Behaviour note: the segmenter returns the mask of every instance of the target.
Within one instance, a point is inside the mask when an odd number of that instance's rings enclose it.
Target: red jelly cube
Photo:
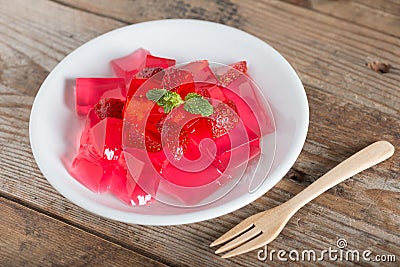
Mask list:
[[[137,134],[141,135],[144,130],[149,131],[154,135],[158,135],[159,133],[156,125],[164,115],[163,109],[153,102],[149,100],[144,96],[140,97],[134,96],[129,102],[124,111],[124,117],[125,125],[132,125],[136,128]],[[136,129],[130,129],[133,131]]]
[[[122,201],[127,204],[132,205],[130,197],[136,186],[136,183],[133,178],[129,175],[128,174],[126,168],[119,166],[115,166],[113,171],[110,176],[111,176],[110,183],[109,191],[115,196]]]
[[[161,174],[165,179],[177,185],[191,187],[205,185],[217,179],[220,175],[215,167],[211,165],[214,159],[210,155],[208,147],[212,137],[208,123],[206,118],[203,117],[190,120],[184,127],[186,134],[187,132],[188,140],[184,154],[185,158],[183,159],[175,160],[174,164],[185,164],[185,160],[189,160],[189,166],[187,166],[190,170],[183,168],[178,168],[172,164],[166,159],[162,165]],[[170,118],[173,120],[179,120],[180,116],[177,113],[176,118]],[[205,139],[209,139],[209,143],[202,141]],[[195,171],[198,167],[202,171]]]
[[[145,67],[148,68],[152,68],[159,67],[165,69],[175,65],[176,64],[176,60],[167,58],[158,57],[148,54],[146,57]]]
[[[239,61],[239,62],[218,68],[215,71],[218,77],[218,79],[221,85],[226,87],[236,80],[243,76],[246,76],[247,70],[247,65],[246,61]]]
[[[224,88],[222,90],[226,97],[233,101],[237,107],[238,113],[241,119],[246,126],[248,128],[259,136],[261,135],[260,128],[259,124],[255,115],[254,112],[258,112],[261,114],[262,110],[266,109],[265,108],[255,104],[252,99],[247,97],[243,98],[241,97],[231,90]],[[249,106],[246,102],[247,101],[251,101]],[[251,109],[250,107],[251,104]]]
[[[224,172],[228,166],[235,168],[255,157],[260,154],[260,140],[258,136],[252,132],[246,128],[247,132],[248,141],[243,143],[240,145],[234,145],[228,144],[232,147],[229,149],[225,149],[229,146],[222,143],[226,142],[226,135],[216,140],[217,147],[219,148],[224,147],[224,149],[220,149],[213,163],[221,172]],[[233,130],[229,137],[235,139],[235,134],[241,132]]]
[[[129,84],[134,75],[138,72],[144,67],[147,55],[151,54],[150,53],[150,52],[142,48],[136,50],[130,54],[126,56],[112,60],[111,63],[114,72],[116,76],[121,77],[125,79],[126,84]]]
[[[99,193],[105,192],[108,186],[109,181],[103,178],[104,170],[100,163],[91,157],[85,154],[80,154],[73,161],[69,170],[72,175],[81,183],[94,192]]]
[[[133,96],[138,97],[141,95],[145,95],[145,93],[149,90],[156,88],[162,88],[162,84],[161,75],[157,75],[157,76],[150,79],[144,78],[134,77],[131,82],[129,88],[127,95],[127,99],[130,100]]]
[[[130,194],[130,199],[131,205],[144,205],[149,204],[155,202],[155,200],[152,195],[146,192],[137,184],[133,191],[131,195]]]
[[[79,115],[85,115],[99,102],[101,98],[110,98],[125,99],[126,95],[126,90],[125,83],[124,79],[120,78],[76,78],[76,110]]]
[[[186,171],[179,169],[170,163],[167,163],[162,169],[162,176],[168,181],[176,185],[187,187],[195,187],[202,186],[214,181],[220,177],[221,173],[212,165],[201,171],[196,172],[192,172]]]
[[[91,109],[87,115],[86,120],[86,122],[85,129],[89,129],[91,128],[99,122],[100,122],[100,119],[96,113],[94,109]]]
[[[162,82],[162,87],[168,90],[170,90],[178,93],[181,97],[183,99],[185,98],[187,94],[195,91],[194,88],[193,77],[192,73],[186,70],[173,68],[170,68],[165,71]]]
[[[201,141],[205,139],[210,139],[212,138],[212,134],[209,127],[208,120],[205,118],[199,118],[188,122],[186,126],[189,138],[189,142],[188,147],[184,155],[187,159],[192,160],[197,160],[201,155],[199,148]]]
[[[143,85],[143,83],[147,81],[149,79],[139,78],[134,77],[131,81],[127,95],[127,99],[130,100],[135,94],[139,88],[139,87]]]
[[[124,150],[126,151],[125,156],[126,164],[128,171],[128,180],[130,175],[136,183],[136,185],[130,196],[131,202],[132,202],[138,205],[142,205],[144,201],[148,202],[150,197],[146,195],[155,196],[160,182],[160,177],[158,173],[159,170],[155,170],[151,162],[149,162],[149,157],[157,156],[158,155],[162,157],[163,152],[153,153],[148,153],[147,151],[134,148],[128,148]]]
[[[195,92],[201,95],[206,98],[210,98],[215,100],[219,100],[215,103],[218,103],[218,101],[222,101],[223,102],[227,100],[227,98],[224,94],[222,90],[223,87],[214,84],[203,82],[195,82],[194,84],[195,88]]]
[[[121,156],[122,150],[122,120],[114,118],[105,118],[92,127],[84,131],[81,138],[81,150],[87,151],[91,156],[97,160],[103,160],[107,162],[117,162]]]
[[[218,81],[214,73],[209,66],[208,61],[206,60],[199,60],[201,61],[197,61],[191,62],[181,68],[181,69],[186,70],[192,73],[194,82],[202,82],[214,84],[217,84]]]

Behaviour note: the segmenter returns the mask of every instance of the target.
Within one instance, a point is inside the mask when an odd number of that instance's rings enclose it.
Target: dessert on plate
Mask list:
[[[75,179],[94,192],[99,193],[109,192],[128,205],[142,205],[152,203],[157,199],[163,201],[169,198],[175,200],[165,202],[196,205],[242,174],[249,162],[258,157],[261,151],[260,144],[261,137],[275,130],[266,114],[265,108],[259,100],[259,94],[248,73],[246,61],[240,61],[229,65],[211,64],[206,59],[177,65],[174,59],[155,56],[145,49],[141,48],[126,56],[112,60],[111,65],[116,77],[98,78],[76,78],[76,111],[78,116],[85,120],[85,126],[81,133],[79,149],[69,168],[69,172]]]

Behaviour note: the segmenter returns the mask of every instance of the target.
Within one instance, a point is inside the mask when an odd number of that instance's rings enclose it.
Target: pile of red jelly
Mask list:
[[[172,184],[183,187],[197,187],[207,185],[219,179],[229,166],[234,168],[259,155],[261,131],[253,109],[262,107],[250,107],[249,102],[244,100],[251,90],[243,85],[248,82],[246,61],[235,62],[230,67],[212,68],[206,60],[197,61],[175,68],[176,63],[175,59],[163,58],[152,55],[146,49],[139,49],[124,57],[112,60],[111,65],[116,77],[106,78],[76,78],[76,109],[79,116],[85,116],[86,123],[81,135],[79,150],[69,169],[72,176],[92,191],[99,193],[109,192],[125,203],[131,205],[143,205],[153,202],[157,197],[158,182],[143,190],[137,181],[151,180],[153,173]],[[183,100],[188,94],[195,93],[210,101],[214,112],[208,116],[194,116],[183,109],[176,109],[172,118],[160,107],[152,101],[146,98],[146,91],[152,89],[151,78],[160,83],[153,86],[177,92]],[[214,157],[209,165],[199,171],[190,171],[181,169],[171,162],[184,160],[195,161],[201,157],[200,144],[205,139],[211,139],[215,145]],[[131,158],[144,153],[149,157],[149,165],[139,171],[128,169],[126,151]],[[236,135],[246,135],[246,146],[232,142]],[[183,202],[193,203],[207,196],[191,196]],[[166,148],[173,158],[166,157]],[[152,172],[145,172],[145,168],[151,168]]]

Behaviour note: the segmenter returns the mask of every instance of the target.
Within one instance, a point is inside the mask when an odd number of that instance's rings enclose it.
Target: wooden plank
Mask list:
[[[15,140],[12,144],[3,146],[5,150],[2,156],[7,183],[3,185],[5,191],[25,198],[20,201],[26,201],[64,218],[70,223],[101,235],[111,236],[112,240],[133,246],[138,246],[144,249],[153,243],[159,244],[157,250],[172,254],[174,249],[165,249],[169,245],[174,244],[182,249],[178,254],[185,254],[185,251],[200,251],[205,249],[209,241],[219,233],[232,226],[240,220],[248,215],[280,203],[286,200],[290,195],[299,191],[305,184],[299,185],[290,181],[283,181],[263,198],[238,212],[211,221],[188,226],[168,227],[146,227],[125,225],[98,218],[81,210],[63,199],[44,181],[34,166],[25,166],[22,162],[28,158],[28,162],[32,161],[29,149],[25,152],[25,147],[29,148],[28,140],[24,140],[22,150],[15,144],[22,145]],[[362,230],[376,233],[367,239],[356,240],[358,247],[373,241],[379,236],[379,239],[389,243],[396,240],[396,236],[399,208],[392,200],[396,193],[389,190],[378,189],[384,198],[384,202],[392,204],[382,208],[378,206],[366,209],[371,203],[376,206],[374,195],[365,197],[364,194],[369,192],[356,181],[349,185],[343,185],[345,195],[332,192],[317,199],[311,207],[306,208],[293,219],[284,233],[290,233],[296,237],[283,236],[272,244],[277,248],[295,248],[299,246],[304,246],[322,249],[322,247],[328,245],[329,239],[325,239],[315,244],[310,244],[330,232],[331,225],[339,225],[338,217],[352,223],[357,222]],[[318,153],[324,154],[324,150],[315,151],[312,144],[307,143],[305,151],[310,151],[310,157],[305,160],[315,160],[322,165],[309,169],[308,176],[315,177],[326,168],[333,164],[331,159],[325,159],[324,165],[318,159]],[[382,165],[363,175],[358,175],[358,179],[370,179],[374,177],[385,176],[389,166]],[[350,148],[344,148],[344,152],[327,149],[327,155],[336,158],[343,158],[351,153]],[[350,226],[341,225],[338,234],[345,236],[351,236],[359,231]],[[300,228],[294,224],[298,220],[307,226]],[[184,259],[189,262],[200,262],[205,259]],[[309,243],[304,243],[303,238],[311,238]],[[10,105],[14,106],[10,99],[5,99]],[[388,251],[394,254],[396,246]],[[381,224],[383,220],[386,229],[382,229]],[[298,164],[297,169],[302,170],[302,166]],[[23,103],[22,98],[14,97]],[[199,241],[196,247],[190,247]],[[309,231],[305,236],[302,231]],[[136,244],[132,244],[133,240],[138,241]],[[347,208],[352,204],[352,210]],[[11,95],[9,91],[4,95]],[[332,203],[337,203],[333,208]],[[318,230],[316,235],[313,230]],[[243,260],[249,260],[246,256]],[[254,254],[250,259],[255,258]],[[12,157],[16,157],[13,162]],[[376,182],[371,185],[376,186]],[[326,217],[321,217],[322,213]],[[322,104],[319,102],[314,105]]]
[[[358,0],[342,1],[320,0],[281,0],[283,1],[307,8],[319,12],[354,23],[355,24],[379,31],[394,36],[400,37],[400,1],[394,1]]]
[[[393,66],[399,66],[399,40],[388,35],[281,2],[207,2],[197,1],[162,4],[137,1],[134,6],[127,1],[101,2],[96,5],[86,4],[85,8],[93,13],[93,8],[120,13],[91,14],[73,7],[64,6],[46,1],[3,1],[0,19],[0,51],[1,55],[0,94],[0,193],[7,198],[14,199],[74,226],[169,265],[246,266],[265,266],[253,252],[227,261],[215,256],[207,244],[249,215],[281,203],[356,150],[378,139],[385,138],[399,148],[399,73],[393,72],[383,75],[375,73],[365,67],[365,61],[374,58],[388,60]],[[28,124],[30,107],[41,80],[63,56],[80,44],[104,32],[131,22],[170,17],[193,18],[197,16],[236,26],[256,35],[274,46],[292,63],[304,82],[309,99],[311,112],[311,125],[306,145],[294,168],[306,174],[306,180],[302,182],[285,179],[259,200],[235,212],[213,220],[184,226],[150,227],[123,224],[97,217],[77,207],[59,195],[45,180],[38,169],[31,154],[28,137]],[[320,197],[296,214],[279,238],[271,244],[271,248],[282,249],[304,248],[322,250],[334,245],[338,237],[346,238],[353,249],[370,249],[376,253],[396,254],[400,251],[398,202],[392,200],[399,197],[399,152],[392,159],[357,176]],[[21,78],[28,70],[30,79],[28,84]],[[280,266],[280,262],[271,262],[270,266]]]
[[[167,266],[139,254],[76,228],[45,215],[41,214],[9,200],[0,197],[0,231],[1,235],[0,250],[0,265],[5,266],[120,266]]]

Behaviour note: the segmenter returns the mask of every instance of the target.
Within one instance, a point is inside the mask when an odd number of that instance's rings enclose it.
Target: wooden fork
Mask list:
[[[246,219],[216,240],[209,246],[212,247],[226,242],[234,238],[236,238],[215,251],[216,254],[232,250],[221,257],[227,258],[241,254],[261,247],[269,243],[277,237],[291,217],[303,206],[324,192],[350,177],[387,159],[393,155],[394,151],[393,145],[386,141],[378,141],[363,149],[341,163],[320,178],[290,200],[280,205],[269,210],[258,213]]]

